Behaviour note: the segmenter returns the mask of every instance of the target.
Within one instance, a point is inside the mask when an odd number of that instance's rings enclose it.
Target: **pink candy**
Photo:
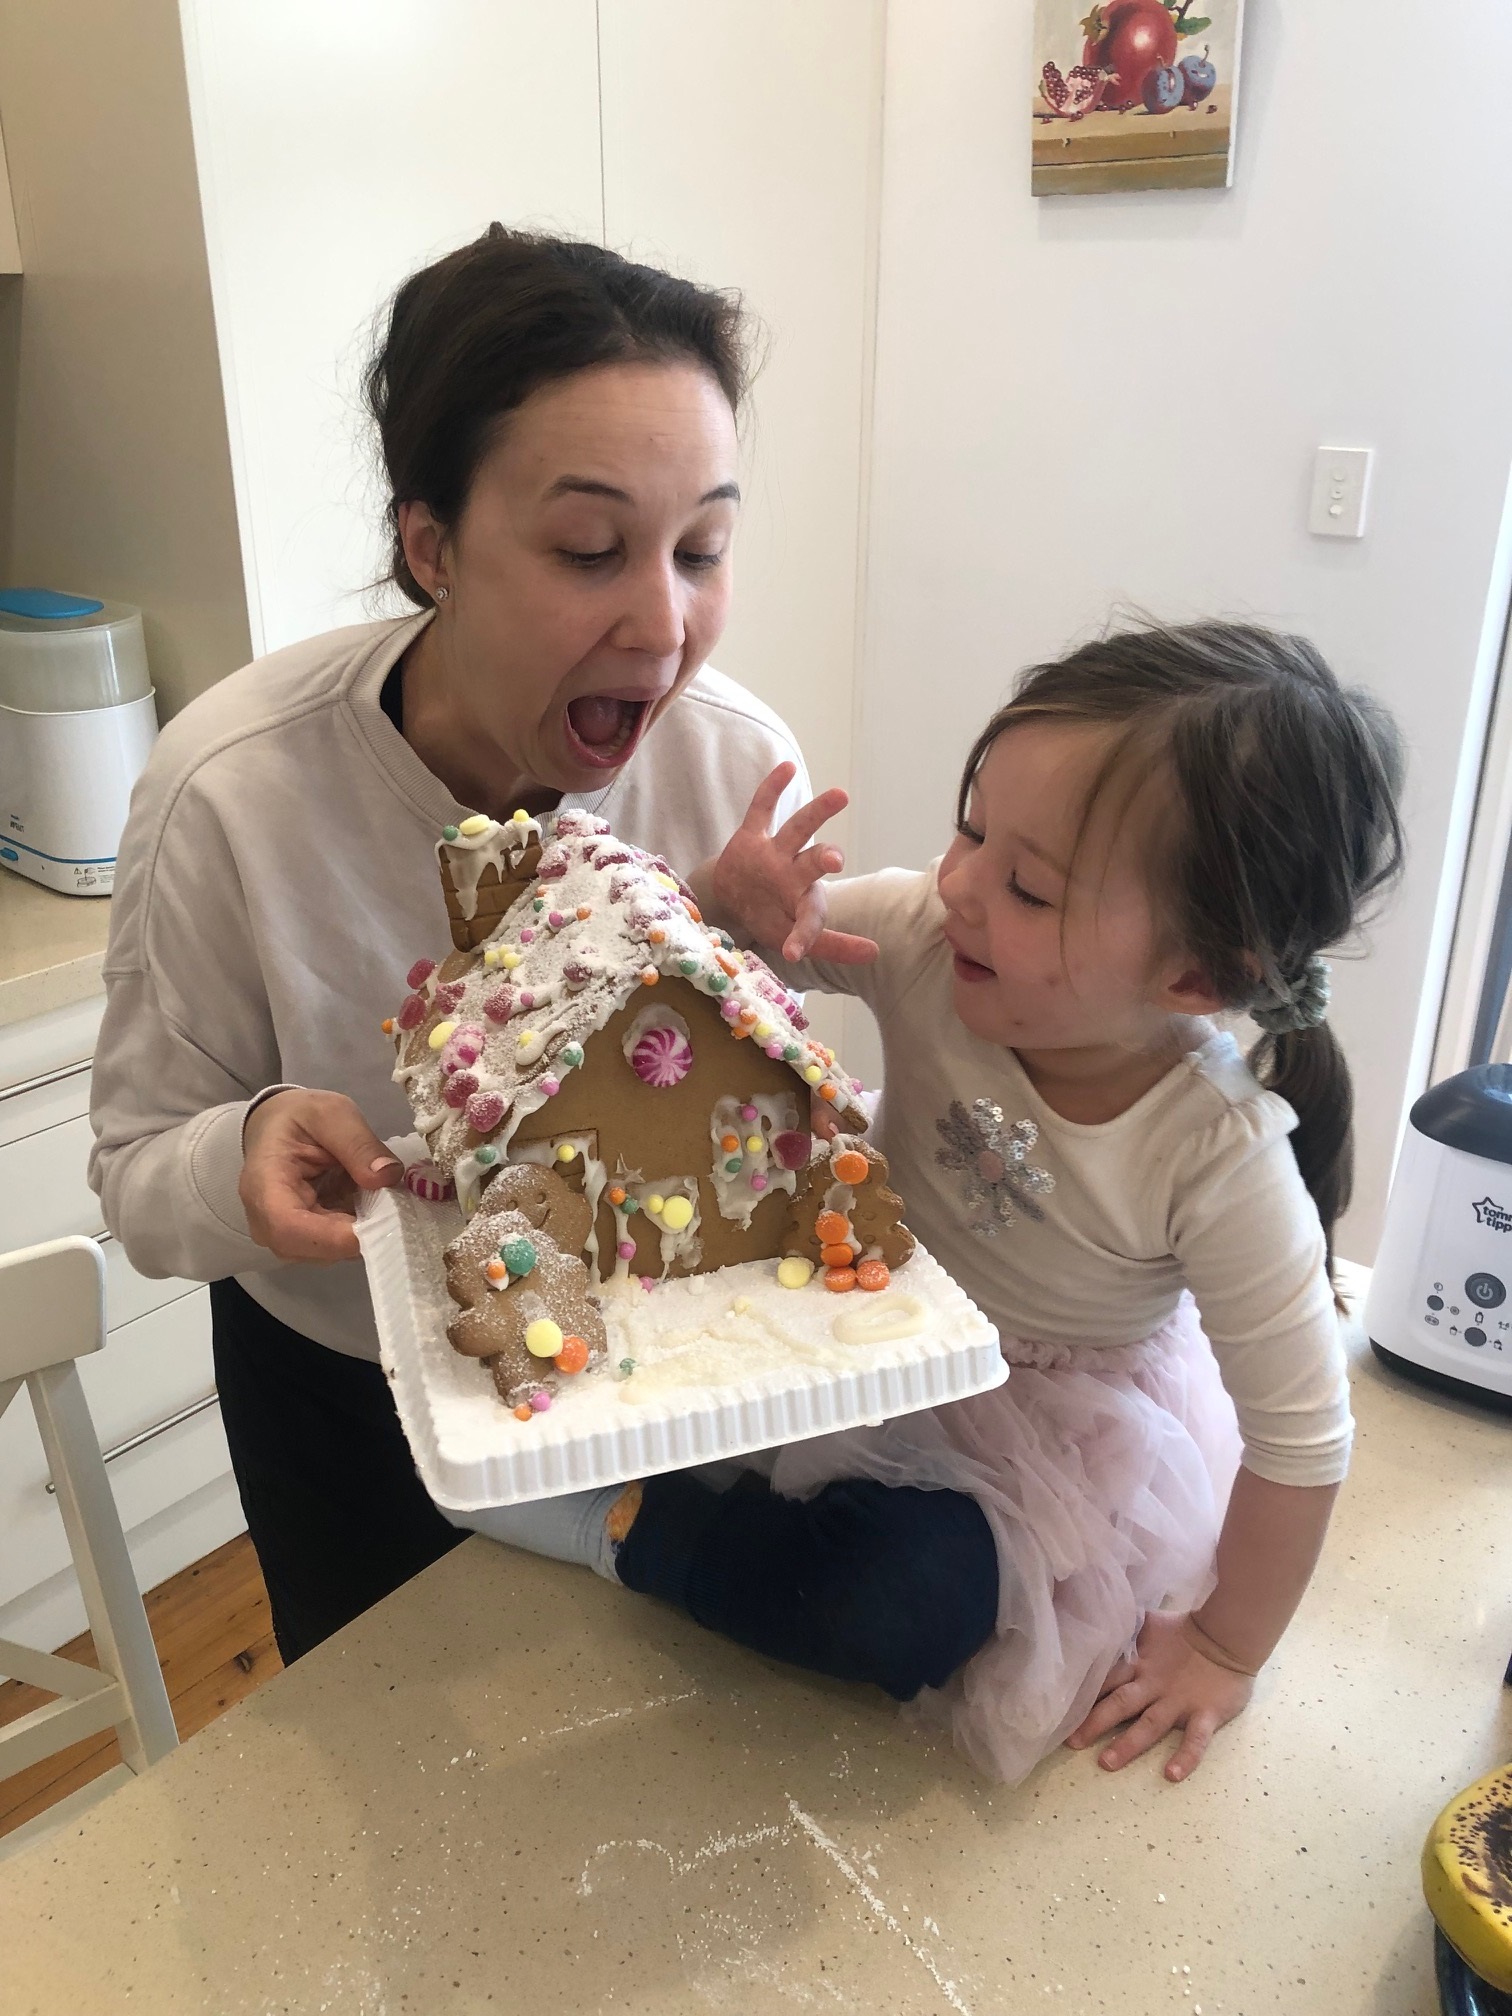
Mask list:
[[[466,1116],[469,1126],[477,1133],[487,1135],[502,1121],[505,1110],[505,1101],[499,1093],[491,1091],[477,1091],[469,1098],[466,1105]]]
[[[524,944],[529,944],[534,942],[536,933],[532,927],[525,927],[520,931],[519,936],[520,942]]]
[[[437,1006],[448,1010],[456,1006],[461,1000],[465,990],[464,983],[459,980],[437,985],[435,999]]]
[[[402,1030],[409,1031],[419,1027],[425,1020],[429,1011],[426,1002],[417,994],[409,994],[401,1005],[396,1018],[398,1025]]]
[[[619,1242],[616,1249],[618,1257],[627,1261],[633,1259],[636,1251],[635,1242],[628,1240]]]
[[[750,1178],[750,1186],[753,1191],[758,1192],[764,1191],[769,1183],[767,1177],[759,1172],[754,1172]]]
[[[515,998],[509,989],[502,989],[488,996],[482,1003],[482,1013],[491,1020],[500,1023],[504,1023],[510,1020],[515,1011]]]
[[[425,1161],[411,1166],[404,1172],[404,1186],[414,1195],[426,1201],[439,1202],[456,1195],[454,1184],[433,1162]]]
[[[534,1008],[536,1001],[534,990],[524,990],[520,996],[520,1005],[523,1010],[529,1011]]]
[[[784,1047],[780,1039],[774,1039],[765,1046],[765,1054],[776,1061],[782,1059]]]
[[[807,1165],[811,1152],[811,1137],[808,1132],[800,1130],[786,1130],[775,1135],[772,1142],[773,1151],[778,1162],[784,1169],[791,1170],[801,1169]]]
[[[436,962],[427,958],[421,958],[414,963],[406,974],[406,985],[413,990],[418,990],[436,969]]]
[[[567,920],[563,912],[553,910],[548,913],[547,922],[552,930],[557,931],[562,929]]]
[[[443,1100],[452,1109],[461,1110],[478,1088],[478,1081],[472,1073],[459,1070],[448,1078],[442,1089]]]
[[[755,1106],[747,1104],[741,1108],[741,1116],[742,1120],[749,1123],[758,1120],[758,1110]]]
[[[548,1411],[552,1405],[552,1398],[548,1392],[541,1390],[532,1395],[529,1403],[533,1411],[539,1414]]]
[[[722,1018],[731,1023],[738,1021],[741,1011],[740,1003],[733,999],[726,999],[721,1005]]]
[[[555,1076],[545,1076],[539,1082],[541,1091],[548,1097],[554,1097],[560,1090],[560,1082]]]

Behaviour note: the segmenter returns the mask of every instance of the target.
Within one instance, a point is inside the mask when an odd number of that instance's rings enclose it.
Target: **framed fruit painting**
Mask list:
[[[1032,190],[1036,196],[1152,189],[1223,188],[1231,183],[1243,0],[1091,0],[1037,0],[1034,67]]]

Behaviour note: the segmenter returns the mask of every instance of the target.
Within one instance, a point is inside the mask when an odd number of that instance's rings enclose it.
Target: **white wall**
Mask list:
[[[1411,871],[1365,962],[1337,971],[1337,1021],[1360,1079],[1360,1196],[1344,1248],[1370,1259],[1404,1095],[1425,1065],[1494,650],[1485,646],[1505,610],[1496,556],[1512,453],[1512,172],[1502,80],[1512,72],[1512,16],[1499,0],[1465,0],[1455,19],[1456,46],[1475,49],[1447,111],[1425,108],[1422,64],[1405,61],[1377,0],[1249,0],[1236,187],[1230,192],[1035,200],[1028,194],[1031,10],[986,0],[891,0],[888,23],[872,523],[859,759],[861,861],[925,858],[943,844],[960,756],[1017,668],[1095,629],[1119,600],[1171,617],[1245,613],[1308,630],[1346,677],[1371,684],[1396,709],[1412,748]],[[1304,529],[1311,456],[1320,442],[1378,451],[1370,535],[1360,544],[1314,540]],[[898,814],[921,807],[929,831]]]

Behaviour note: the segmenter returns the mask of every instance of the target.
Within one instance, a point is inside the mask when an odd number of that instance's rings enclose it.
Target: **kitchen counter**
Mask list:
[[[1417,1852],[1435,1812],[1455,1791],[1512,1753],[1502,1670],[1511,1647],[1512,1424],[1396,1385],[1356,1342],[1358,1457],[1319,1576],[1254,1702],[1187,1785],[1166,1785],[1152,1759],[1109,1777],[1088,1756],[1058,1752],[1017,1792],[993,1786],[905,1726],[882,1698],[777,1669],[579,1571],[470,1541],[139,1780],[0,1871],[0,2006],[12,2012],[436,2012],[508,2010],[769,2016],[792,2007],[916,2016],[1018,2016],[1035,2009],[1161,2016],[1424,2016],[1433,2007],[1430,1926],[1418,1889]]]
[[[87,999],[102,992],[101,966],[109,927],[110,899],[66,896],[49,890],[4,868],[0,868],[0,1027]]]

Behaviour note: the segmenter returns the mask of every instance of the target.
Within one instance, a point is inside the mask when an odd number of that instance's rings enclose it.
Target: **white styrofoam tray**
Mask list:
[[[756,1262],[605,1299],[608,1364],[567,1384],[548,1412],[519,1423],[503,1403],[485,1366],[454,1351],[445,1332],[454,1308],[446,1292],[442,1253],[463,1222],[456,1205],[425,1203],[402,1188],[360,1198],[357,1229],[372,1293],[384,1367],[422,1480],[437,1503],[459,1512],[540,1498],[725,1458],[918,1410],[991,1389],[1008,1376],[994,1327],[922,1247],[879,1296],[780,1287],[774,1262]],[[896,1296],[915,1297],[925,1313],[923,1331],[891,1341],[841,1344],[832,1333],[837,1317],[889,1305]],[[627,1356],[637,1367],[628,1378],[614,1373]]]

